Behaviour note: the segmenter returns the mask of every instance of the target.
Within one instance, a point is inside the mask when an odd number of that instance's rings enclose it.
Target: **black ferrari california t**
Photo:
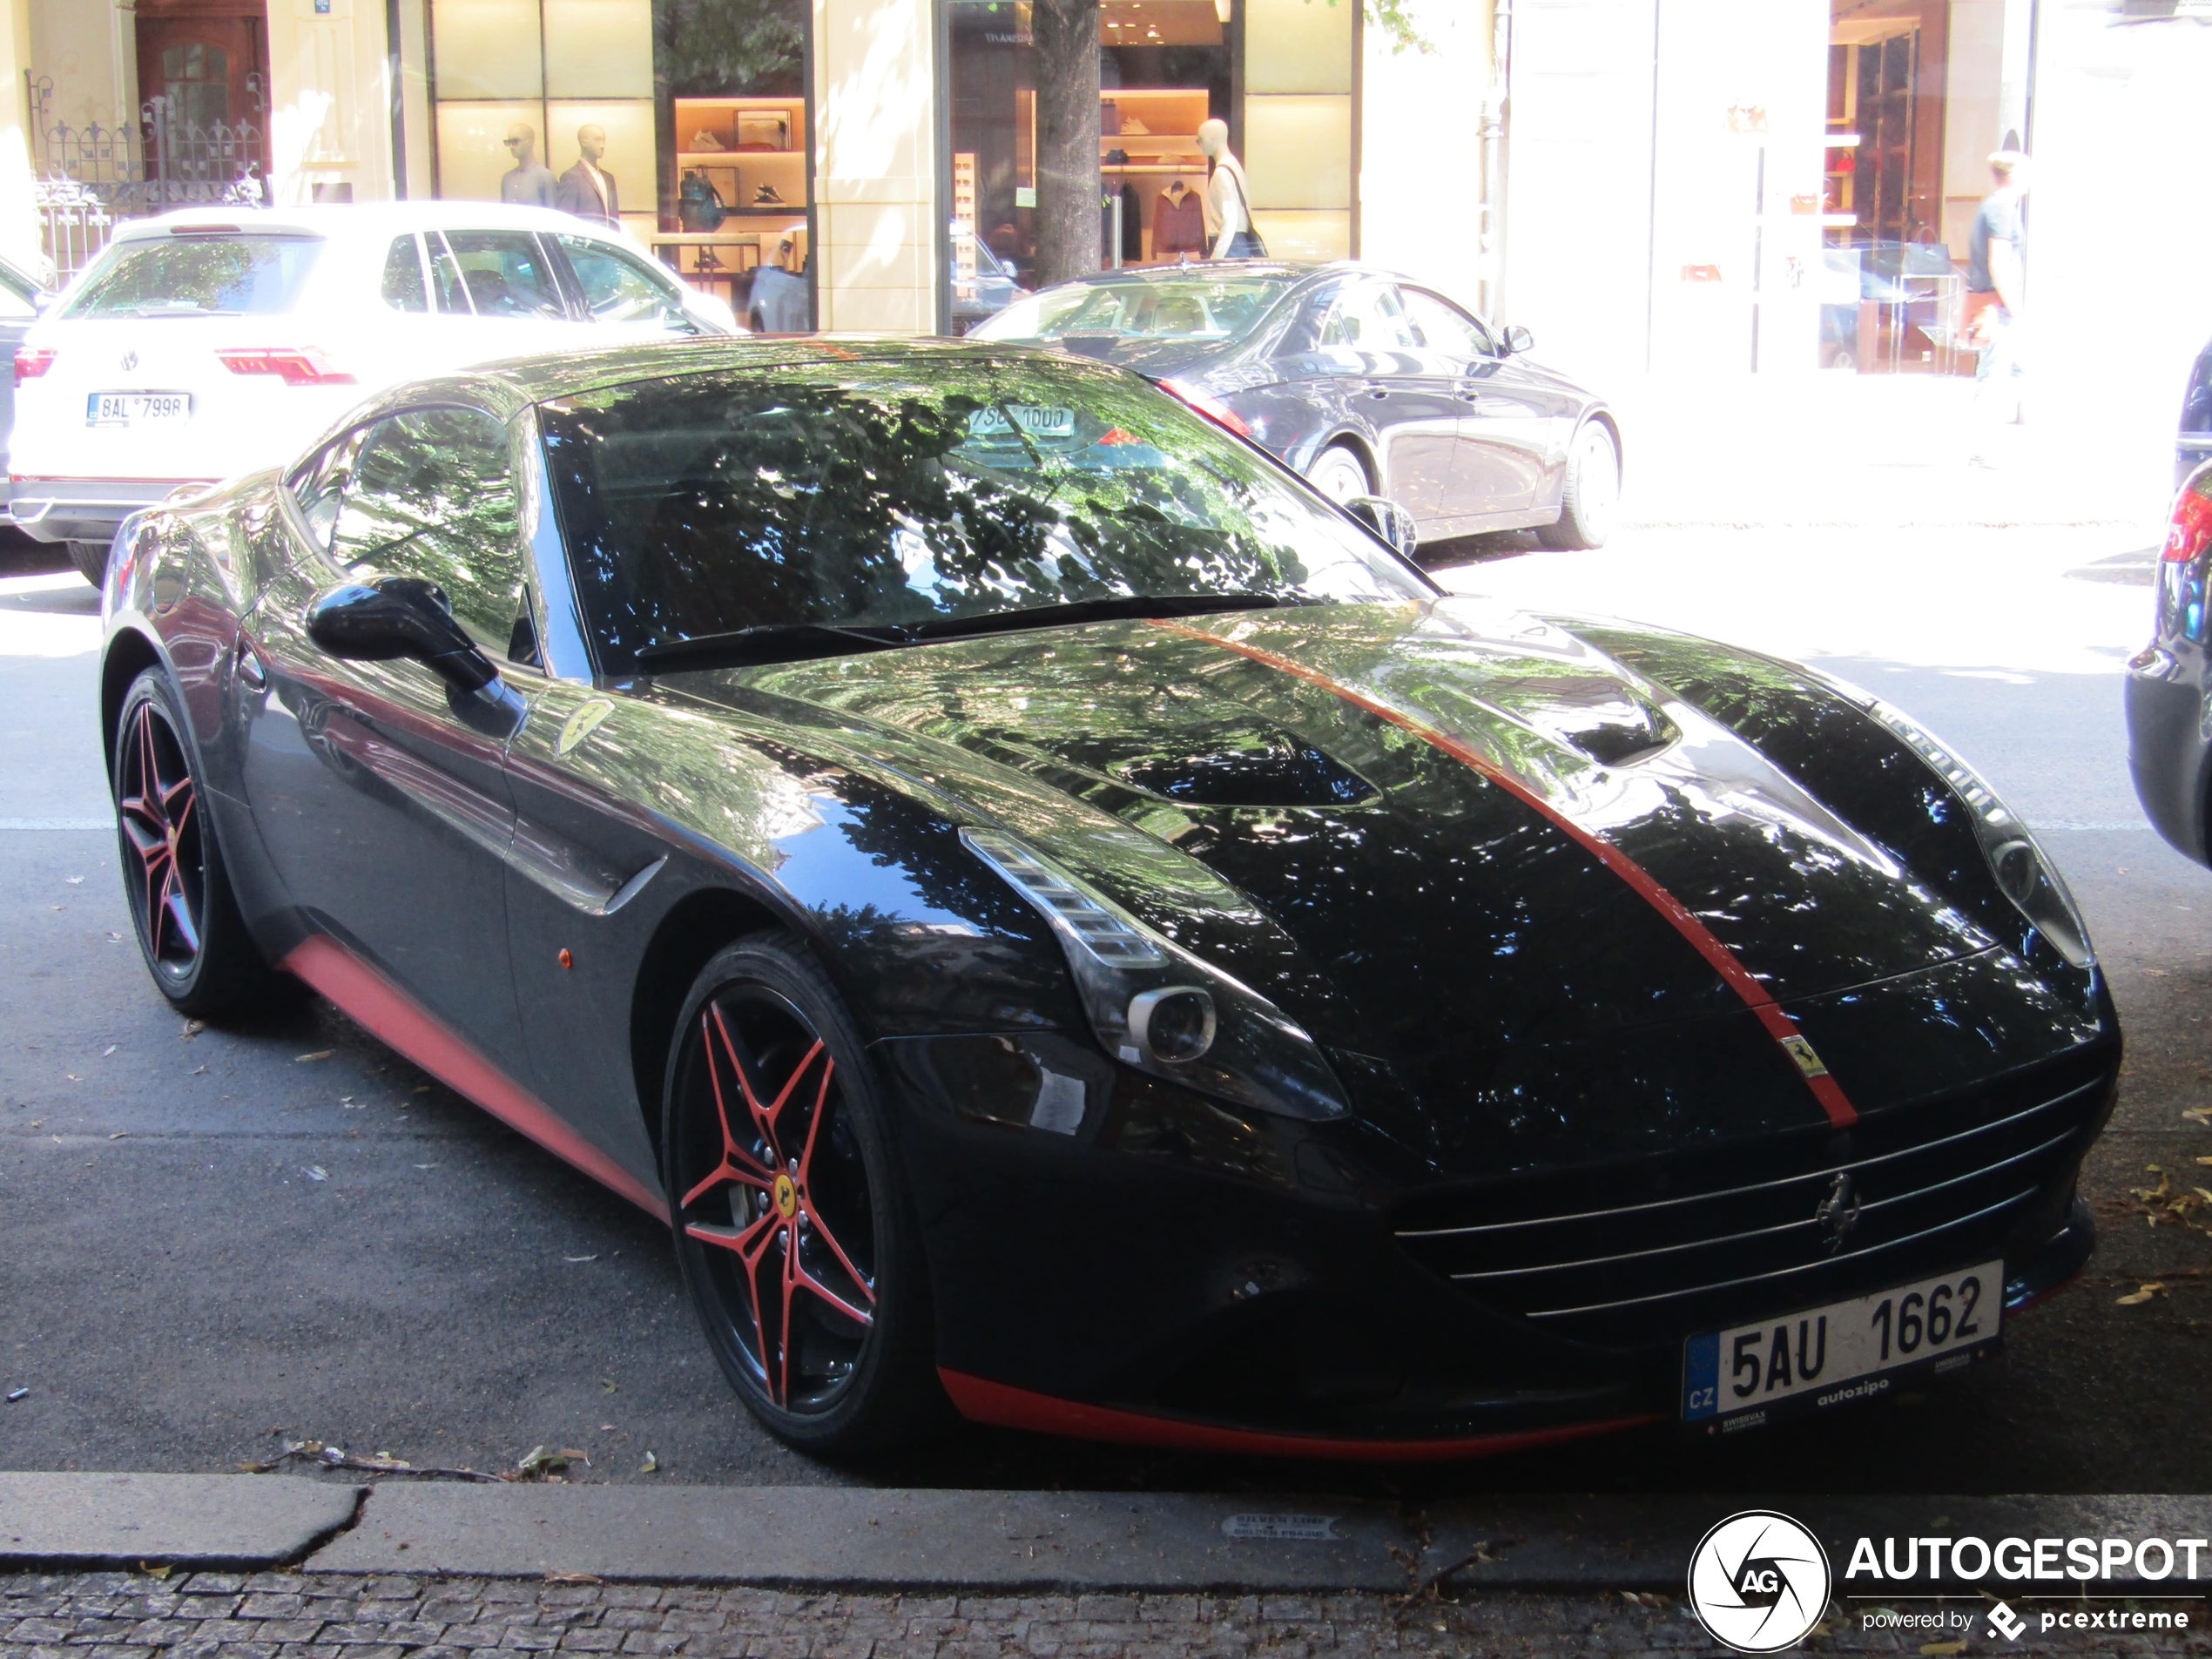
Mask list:
[[[2121,1038],[2078,914],[2034,840],[1966,765],[1896,710],[1787,662],[1628,623],[1536,617],[1441,591],[1374,532],[1255,447],[1123,369],[1015,347],[830,341],[688,344],[522,364],[383,394],[290,467],[154,509],[125,527],[105,590],[102,698],[130,901],[152,979],[179,1010],[214,1018],[296,975],[402,1054],[669,1225],[711,1346],[745,1403],[792,1445],[843,1453],[920,1433],[941,1415],[1163,1446],[1371,1458],[1467,1454],[1663,1420],[1715,1433],[1870,1396],[1991,1353],[2009,1316],[2079,1269],[2093,1244],[2075,1170],[2111,1105]]]

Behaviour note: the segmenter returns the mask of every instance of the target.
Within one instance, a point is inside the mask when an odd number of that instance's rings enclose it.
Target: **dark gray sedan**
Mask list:
[[[1017,302],[971,333],[978,340],[1049,344],[1142,373],[1249,435],[1338,501],[1385,495],[1412,513],[1422,543],[1495,529],[1534,529],[1548,546],[1568,549],[1598,547],[1610,530],[1619,489],[1622,448],[1616,419],[1598,397],[1527,357],[1533,342],[1526,328],[1495,330],[1438,293],[1364,265],[1238,260],[1109,273],[1055,287]]]

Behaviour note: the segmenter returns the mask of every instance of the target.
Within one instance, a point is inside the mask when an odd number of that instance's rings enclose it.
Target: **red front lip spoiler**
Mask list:
[[[1224,1426],[1056,1399],[941,1367],[939,1375],[956,1409],[971,1421],[1080,1439],[1175,1450],[1347,1461],[1407,1462],[1462,1459],[1496,1454],[1629,1429],[1665,1420],[1664,1414],[1651,1413],[1548,1428],[1453,1439],[1413,1440],[1340,1439]]]

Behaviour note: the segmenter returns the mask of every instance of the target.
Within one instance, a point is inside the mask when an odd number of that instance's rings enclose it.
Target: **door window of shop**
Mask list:
[[[722,296],[743,319],[770,288],[787,325],[793,307],[811,319],[808,266],[813,213],[806,72],[809,0],[430,0],[435,150],[440,196],[550,206],[624,229],[690,284]]]
[[[1205,260],[1210,251],[1203,204],[1211,171],[1197,135],[1208,118],[1224,121],[1250,184],[1250,217],[1274,256],[1298,259],[1348,258],[1356,251],[1353,203],[1358,5],[1307,3],[1307,0],[1103,0],[1100,9],[1100,266],[1123,268]],[[948,0],[950,51],[945,73],[951,141],[944,187],[950,224],[951,320],[961,333],[1035,287],[1037,51],[1023,0]]]

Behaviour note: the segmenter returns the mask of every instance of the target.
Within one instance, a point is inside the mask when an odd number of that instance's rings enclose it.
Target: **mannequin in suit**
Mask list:
[[[556,206],[558,189],[554,173],[536,158],[536,133],[529,125],[517,122],[511,126],[503,142],[515,158],[516,165],[502,179],[501,200],[505,203],[550,207]]]
[[[608,145],[604,129],[595,123],[579,127],[577,137],[580,159],[559,179],[556,206],[561,210],[587,220],[619,227],[618,193],[614,178],[599,167]]]

